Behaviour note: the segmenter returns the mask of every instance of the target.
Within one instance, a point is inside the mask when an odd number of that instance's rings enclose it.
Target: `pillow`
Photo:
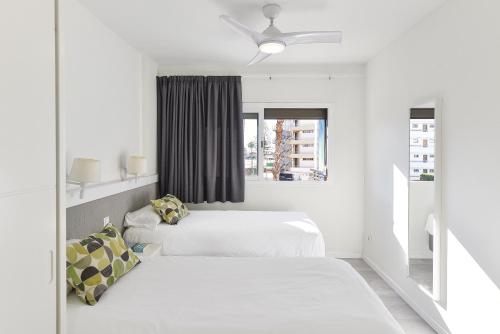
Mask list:
[[[99,300],[105,291],[118,280],[118,279],[140,263],[139,259],[126,245],[117,228],[111,224],[107,224],[101,232],[92,234],[78,242],[67,245],[66,252],[67,263],[66,267],[67,277],[67,282],[74,288],[79,299],[89,305],[95,305]]]
[[[67,282],[66,287],[66,294],[67,296],[73,291],[73,287]],[[79,239],[68,239],[70,240],[66,240],[66,246],[67,246],[73,243],[78,242],[81,240]]]
[[[177,198],[173,195],[168,194],[161,199],[153,200],[151,202],[153,207],[156,211],[162,218],[167,224],[173,225],[177,224],[179,220],[183,218],[189,214],[187,207]]]
[[[137,227],[141,227],[149,229],[153,231],[157,229],[157,225],[162,222],[162,218],[155,210],[150,204],[136,211],[130,212],[125,215],[125,221],[124,226],[128,227],[132,226]]]

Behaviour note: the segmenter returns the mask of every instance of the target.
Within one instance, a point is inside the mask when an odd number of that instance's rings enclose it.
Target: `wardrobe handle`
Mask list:
[[[54,276],[54,253],[52,249],[50,251],[49,249],[50,257],[50,275],[49,284],[53,282]]]

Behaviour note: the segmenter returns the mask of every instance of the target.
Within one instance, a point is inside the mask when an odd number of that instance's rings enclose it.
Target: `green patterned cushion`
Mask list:
[[[189,214],[187,207],[177,198],[173,195],[168,194],[161,199],[153,200],[151,202],[152,206],[167,224],[173,225],[177,224],[179,220],[183,218]]]
[[[140,261],[138,257],[127,247],[118,229],[111,224],[107,224],[101,232],[92,234],[86,238],[78,242],[67,245],[66,252],[67,262],[66,266],[67,274],[67,281],[75,290],[77,295],[81,300],[89,305],[95,305],[99,300],[103,293],[122,276],[136,266]]]

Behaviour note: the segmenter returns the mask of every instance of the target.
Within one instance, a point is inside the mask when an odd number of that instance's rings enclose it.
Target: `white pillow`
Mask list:
[[[136,211],[127,213],[125,216],[125,220],[124,227],[130,227],[130,226],[146,228],[155,231],[157,228],[157,224],[161,223],[162,219],[150,204]]]

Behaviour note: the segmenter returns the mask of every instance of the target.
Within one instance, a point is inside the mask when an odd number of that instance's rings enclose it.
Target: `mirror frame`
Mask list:
[[[435,123],[435,144],[434,188],[435,196],[434,213],[438,228],[435,232],[434,238],[433,261],[433,276],[432,299],[436,301],[444,307],[446,306],[447,256],[447,227],[445,217],[443,211],[443,191],[444,187],[443,172],[443,149],[444,145],[443,126],[443,112],[444,106],[443,99],[439,97],[429,97],[416,100],[408,109],[408,121],[410,119],[411,109],[426,104],[434,104],[435,114],[434,113]],[[407,257],[408,268],[407,275],[415,283],[411,277],[409,267],[410,259],[408,251]],[[410,189],[409,166],[408,164],[408,191]],[[410,197],[408,192],[408,214],[410,206]],[[408,152],[407,157],[409,157],[410,146],[408,142]],[[410,235],[408,234],[408,246],[410,243]],[[409,126],[410,122],[408,122],[408,134],[410,130]],[[410,226],[408,226],[408,232],[410,231]],[[408,224],[410,220],[408,215]]]

